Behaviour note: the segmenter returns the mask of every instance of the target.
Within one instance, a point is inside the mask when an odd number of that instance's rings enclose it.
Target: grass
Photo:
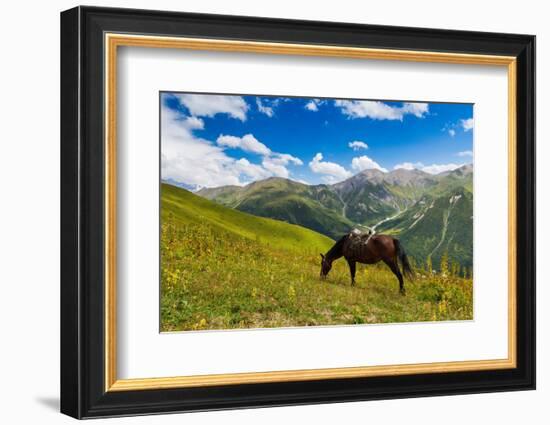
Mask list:
[[[338,196],[326,186],[311,186],[281,178],[270,178],[265,180],[254,182],[244,187],[235,186],[200,190],[200,195],[228,207],[257,216],[266,217],[299,225],[331,237],[336,237],[348,231],[354,223],[341,216],[342,203]]]
[[[229,209],[172,186],[162,185],[161,263],[161,331],[306,326],[341,324],[385,323],[465,319],[472,319],[472,280],[419,272],[415,282],[406,282],[407,296],[399,295],[397,280],[384,265],[359,266],[357,277],[357,286],[351,287],[347,265],[343,259],[336,261],[327,281],[319,280],[320,259],[319,252],[326,252],[334,241],[307,229],[274,220],[260,218]]]
[[[161,189],[162,205],[162,221],[171,220],[177,224],[205,224],[213,229],[260,242],[272,248],[282,248],[293,251],[301,251],[305,248],[323,253],[333,241],[328,237],[303,227],[267,218],[259,217],[223,206],[179,188],[162,183]]]

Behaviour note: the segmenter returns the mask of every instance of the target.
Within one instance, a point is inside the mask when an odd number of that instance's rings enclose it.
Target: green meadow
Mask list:
[[[472,280],[447,262],[446,255],[438,267],[439,273],[433,273],[431,264],[419,264],[414,267],[416,276],[414,282],[406,281],[407,296],[399,295],[397,278],[383,265],[358,265],[356,286],[351,287],[348,267],[344,259],[337,260],[327,280],[319,280],[320,252],[324,253],[335,243],[332,239],[308,229],[281,221],[259,217],[226,207],[170,185],[163,184],[161,188],[161,331],[169,331],[306,326],[456,320],[468,320],[473,318]]]

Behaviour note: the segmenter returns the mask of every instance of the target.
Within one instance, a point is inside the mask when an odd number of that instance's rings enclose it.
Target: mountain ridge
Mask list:
[[[329,184],[309,185],[284,178],[272,177],[243,186],[227,186],[199,189],[196,194],[231,208],[258,216],[271,218],[305,227],[335,239],[355,227],[366,229],[376,227],[376,231],[396,234],[412,247],[415,256],[423,260],[429,255],[435,265],[445,251],[454,253],[462,265],[471,266],[473,256],[470,236],[472,227],[471,218],[473,207],[473,166],[468,164],[456,169],[433,175],[419,170],[396,169],[386,173],[379,170],[365,170],[339,183]],[[460,196],[460,208],[453,212],[448,205],[453,196]],[[465,229],[463,237],[456,234],[461,227]],[[455,231],[447,234],[448,226]],[[423,226],[423,221],[431,224]]]

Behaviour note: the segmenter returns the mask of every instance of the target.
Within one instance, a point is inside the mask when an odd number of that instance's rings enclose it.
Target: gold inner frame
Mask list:
[[[516,172],[516,57],[434,52],[295,44],[150,36],[107,33],[105,37],[105,185],[105,364],[105,391],[121,391],[277,382],[399,375],[504,369],[515,368],[517,363],[516,352]],[[116,293],[116,198],[116,158],[117,50],[119,46],[239,52],[292,55],[317,56],[400,61],[502,66],[507,67],[508,77],[508,358],[502,359],[352,367],[260,372],[129,379],[118,379],[116,369],[117,356]]]

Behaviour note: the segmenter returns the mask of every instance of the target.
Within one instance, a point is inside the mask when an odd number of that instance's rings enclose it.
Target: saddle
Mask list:
[[[359,249],[362,247],[366,247],[369,241],[374,234],[375,233],[371,231],[363,232],[357,229],[353,229],[349,234],[351,244],[351,248],[355,249]]]

